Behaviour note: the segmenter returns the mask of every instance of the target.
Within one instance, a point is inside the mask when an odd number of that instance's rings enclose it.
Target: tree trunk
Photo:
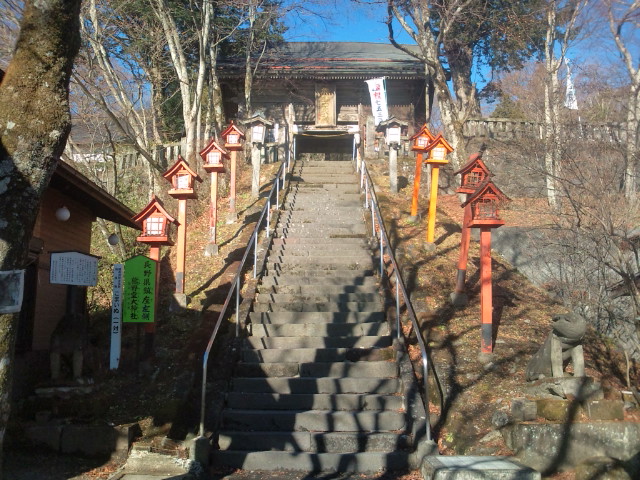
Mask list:
[[[0,270],[24,269],[29,244],[42,195],[64,149],[70,129],[68,90],[73,60],[79,49],[79,18],[80,0],[41,0],[26,2],[14,56],[0,84],[0,207]],[[0,450],[2,449],[10,408],[10,393],[12,381],[15,338],[19,314],[1,314],[0,320]]]
[[[459,111],[464,112],[466,117],[481,117],[480,105],[476,89],[471,80],[473,63],[472,54],[470,47],[459,45],[446,45],[447,58],[455,57],[455,61],[448,61],[450,67],[453,87]]]
[[[248,37],[245,54],[245,75],[244,86],[245,108],[245,118],[251,118],[251,99],[253,79],[253,71],[251,59],[251,53],[253,48],[254,38],[255,36],[254,27],[256,19],[256,7],[251,1],[248,6],[249,10],[248,14],[249,26]]]
[[[261,150],[257,144],[253,144],[251,148],[252,178],[252,198],[259,198],[260,180],[261,158]]]
[[[210,88],[212,96],[212,108],[213,120],[218,132],[221,131],[225,123],[223,100],[222,92],[216,71],[217,63],[217,47],[212,46],[209,51],[210,53]]]
[[[545,174],[548,202],[551,207],[555,209],[559,207],[556,182],[559,157],[558,118],[559,111],[558,102],[559,91],[558,72],[560,62],[556,59],[554,49],[556,30],[556,4],[552,1],[547,10],[547,30],[545,40],[545,65],[546,71],[544,93],[544,112]]]
[[[640,120],[640,85],[631,85],[626,125],[626,131],[627,135],[625,157],[626,166],[625,173],[625,196],[630,200],[635,199],[637,187],[638,161],[638,128]]]

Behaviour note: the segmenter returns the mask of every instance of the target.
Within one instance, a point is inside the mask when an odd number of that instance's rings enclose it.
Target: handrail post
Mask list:
[[[365,195],[365,199],[364,208],[368,208],[369,202],[369,196],[368,183],[365,182],[364,185]]]
[[[279,175],[276,179],[276,209],[279,209],[279,198],[280,188],[280,184]]]
[[[371,214],[372,232],[372,236],[374,239],[376,235],[375,228],[376,225],[374,211],[374,205],[373,196],[372,194],[370,206],[371,206]]]
[[[431,437],[430,418],[429,407],[429,403],[428,372],[428,361],[425,350],[423,353],[423,377],[425,394],[426,418],[425,424],[426,432],[426,439],[429,443],[432,439]]]
[[[257,276],[257,255],[258,235],[259,231],[256,231],[254,242],[254,252],[253,273],[254,280]]]
[[[239,303],[240,295],[240,275],[237,275],[236,278],[236,310],[235,314],[236,320],[236,337],[240,336],[239,335],[240,330],[239,319],[239,309],[240,301]]]
[[[380,256],[380,279],[382,280],[384,277],[384,262],[383,239],[382,230],[380,233],[380,242],[379,246]]]
[[[205,352],[203,359],[203,369],[201,387],[201,398],[200,413],[199,436],[204,438],[204,426],[205,412],[206,390],[207,367],[208,359],[208,352]]]
[[[270,220],[271,200],[271,196],[269,196],[267,200],[267,213],[266,232],[267,239],[270,235]]]
[[[400,302],[399,287],[400,280],[399,277],[399,273],[396,269],[396,333],[398,340],[400,337],[400,305],[399,300]]]

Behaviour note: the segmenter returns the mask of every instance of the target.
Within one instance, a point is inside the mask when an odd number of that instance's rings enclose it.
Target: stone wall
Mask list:
[[[503,140],[530,137],[542,139],[544,127],[543,123],[521,120],[498,118],[489,118],[487,119],[469,119],[464,126],[464,135],[468,138],[477,137]],[[626,142],[627,135],[623,125],[618,123],[600,124],[572,123],[563,125],[563,133],[573,138],[579,138],[594,141],[603,141],[611,143],[621,143]]]

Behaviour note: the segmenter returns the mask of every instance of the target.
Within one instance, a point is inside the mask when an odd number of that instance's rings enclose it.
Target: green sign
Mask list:
[[[157,262],[143,255],[138,255],[124,262],[124,293],[123,312],[122,321],[126,323],[149,323],[154,322],[155,293]]]

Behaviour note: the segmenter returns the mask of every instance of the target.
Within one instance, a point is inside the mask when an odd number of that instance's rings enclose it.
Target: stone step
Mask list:
[[[372,293],[351,293],[323,294],[319,293],[315,294],[285,293],[274,293],[260,292],[255,300],[259,303],[274,303],[285,302],[283,303],[296,302],[321,303],[326,302],[380,302],[381,297],[378,292]]]
[[[304,378],[308,377],[317,378],[321,377],[336,378],[351,376],[359,378],[391,378],[398,374],[395,362],[385,361],[362,361],[360,362],[348,362],[326,363],[317,362],[305,363],[241,363],[237,365],[234,374],[240,377],[252,378],[257,377],[264,378],[295,377]]]
[[[248,395],[241,392],[230,392],[227,398],[227,404],[231,410],[235,409],[246,410],[256,409],[265,410],[315,410],[362,411],[380,411],[384,410],[399,411],[404,411],[403,397],[396,395],[339,394],[288,394],[266,393],[255,393]]]
[[[251,324],[251,335],[254,337],[278,337],[282,336],[293,337],[320,336],[334,337],[357,336],[377,336],[389,334],[389,327],[386,323],[378,323],[369,322],[365,323],[342,323],[338,324],[326,323],[307,323],[285,324],[272,325],[261,323]]]
[[[408,436],[401,434],[384,432],[367,434],[360,432],[341,432],[329,433],[307,432],[249,432],[237,431],[233,432],[221,431],[218,439],[219,449],[224,450],[233,450],[242,449],[270,451],[336,453],[379,452],[404,450],[410,447],[412,441]]]
[[[335,199],[324,199],[321,202],[317,201],[312,202],[301,199],[289,199],[284,203],[282,207],[285,211],[302,212],[306,213],[315,212],[322,215],[326,210],[325,205],[330,204],[333,209],[343,209],[352,211],[354,215],[360,214],[363,209],[363,201],[359,195],[349,195],[348,198],[342,197]]]
[[[370,302],[319,302],[291,301],[293,302],[263,303],[254,303],[253,308],[254,312],[365,312],[363,313],[381,311],[382,305],[380,301]]]
[[[353,245],[366,245],[365,241],[361,238],[357,237],[358,238],[330,238],[308,237],[275,237],[272,241],[272,245],[277,246],[283,245],[290,246],[294,245],[299,246],[299,245],[306,246],[317,245],[321,247],[328,246],[336,246],[347,245],[350,247]]]
[[[374,378],[255,378],[235,377],[232,383],[232,392],[253,393],[309,394],[321,393],[325,394],[348,393],[379,394],[395,394],[399,391],[400,383],[397,378],[378,379]]]
[[[372,260],[371,255],[364,252],[358,254],[348,255],[313,255],[309,256],[283,255],[274,255],[272,254],[268,256],[268,265],[274,265],[334,265],[343,267],[347,265],[366,265],[371,264]]]
[[[278,223],[275,227],[276,231],[281,231],[286,230],[289,235],[298,231],[305,232],[312,229],[319,233],[345,232],[350,233],[358,233],[365,230],[365,228],[362,222],[354,222],[353,219],[342,221],[337,221],[334,219],[325,219],[327,220],[318,219],[313,221],[301,222],[287,221]]]
[[[361,337],[249,337],[243,340],[248,348],[256,348],[260,349],[271,348],[282,348],[286,349],[297,348],[361,348],[386,347],[391,345],[391,337],[387,336],[363,336]]]
[[[309,237],[346,238],[357,238],[364,239],[368,232],[363,224],[358,225],[354,225],[350,227],[326,227],[315,224],[313,226],[290,228],[289,227],[281,228],[279,227],[275,229],[274,234],[277,236]]]
[[[325,431],[340,432],[361,432],[365,431],[376,432],[391,432],[403,429],[406,424],[405,414],[401,412],[387,411],[355,411],[289,410],[285,411],[269,410],[252,410],[224,409],[222,415],[222,429],[227,430],[254,431],[308,431],[321,432]]]
[[[297,283],[304,284],[344,284],[359,285],[377,282],[376,272],[373,268],[363,269],[354,269],[334,268],[329,268],[325,264],[324,268],[307,268],[303,265],[290,265],[282,267],[277,264],[267,264],[261,281],[262,285],[266,282],[276,282],[275,284]]]
[[[379,311],[377,312],[274,312],[251,312],[249,315],[253,325],[262,323],[267,324],[301,324],[314,322],[317,323],[349,323],[372,322],[379,323],[385,321],[385,314]]]
[[[373,283],[367,286],[349,285],[270,285],[264,284],[260,286],[258,290],[260,294],[295,294],[308,295],[312,294],[325,295],[335,295],[355,293],[379,295],[378,285]]]
[[[213,453],[213,464],[248,470],[289,470],[309,472],[378,472],[384,470],[395,470],[406,469],[409,459],[409,454],[403,451],[385,452],[368,452],[341,454],[337,453],[313,453],[268,451],[234,451],[230,450],[224,451],[220,450]]]
[[[276,245],[271,248],[269,252],[269,256],[306,257],[304,258],[319,257],[355,256],[371,258],[371,251],[365,244],[348,244],[342,247],[334,244],[325,245],[319,244],[306,245],[301,244],[297,245]]]
[[[243,362],[268,362],[272,363],[283,362],[342,362],[347,361],[351,362],[364,361],[387,361],[395,359],[395,353],[392,347],[383,347],[381,348],[308,348],[286,349],[243,349],[241,353]]]

